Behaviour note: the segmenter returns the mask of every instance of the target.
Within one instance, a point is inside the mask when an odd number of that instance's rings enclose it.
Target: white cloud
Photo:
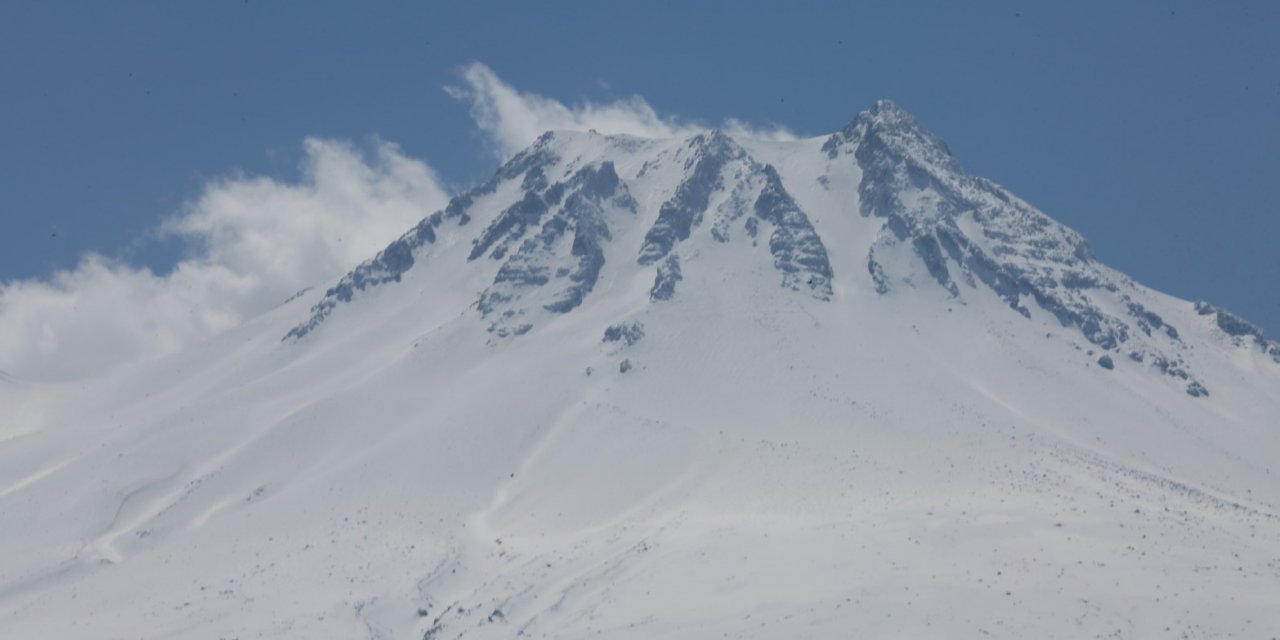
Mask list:
[[[529,145],[540,135],[549,130],[594,130],[608,134],[627,134],[645,137],[681,137],[691,135],[709,128],[670,117],[661,116],[640,95],[604,104],[585,102],[577,106],[568,106],[559,101],[532,93],[521,92],[505,82],[483,63],[473,62],[462,69],[466,87],[447,87],[446,91],[455,98],[470,104],[470,112],[478,127],[491,138],[502,158],[507,158]],[[728,133],[751,138],[778,139],[794,139],[795,135],[782,128],[755,128],[731,118],[720,127]]]
[[[445,205],[447,195],[432,171],[425,163],[404,156],[393,144],[377,143],[368,156],[340,141],[306,140],[302,179],[296,185],[261,177],[239,176],[213,182],[180,213],[163,224],[160,233],[191,241],[198,250],[165,274],[93,254],[85,255],[77,266],[42,279],[0,282],[0,371],[35,380],[63,380],[91,376],[128,361],[170,353],[232,327],[267,310],[303,287],[322,284],[371,256],[426,215]],[[451,95],[470,104],[472,117],[503,157],[514,154],[548,130],[589,130],[652,137],[688,136],[708,128],[658,113],[639,96],[607,103],[568,106],[556,100],[516,90],[481,63],[473,63],[462,70],[466,87],[448,89]],[[794,137],[784,129],[755,129],[731,119],[720,127],[733,134],[749,137],[783,139]]]
[[[293,185],[261,177],[235,177],[211,183],[184,211],[164,224],[161,232],[194,241],[199,249],[164,275],[92,254],[85,256],[76,268],[57,272],[47,279],[0,283],[0,368],[20,377],[41,380],[69,379],[96,374],[124,361],[168,353],[233,326],[276,305],[297,290],[332,278],[372,255],[427,214],[443,206],[448,198],[430,167],[405,156],[392,144],[378,143],[367,160],[356,148],[339,142],[308,139],[301,181]]]

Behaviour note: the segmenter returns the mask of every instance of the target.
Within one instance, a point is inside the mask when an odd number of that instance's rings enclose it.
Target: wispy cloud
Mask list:
[[[670,116],[661,116],[643,97],[637,96],[606,103],[584,102],[573,107],[554,99],[518,90],[498,77],[490,68],[480,62],[472,62],[462,70],[463,86],[446,87],[446,91],[454,98],[469,104],[472,117],[481,131],[487,134],[501,157],[509,157],[530,144],[540,135],[549,130],[597,131],[608,134],[626,134],[647,137],[679,137],[691,135],[711,128]],[[731,134],[752,138],[779,139],[793,139],[795,135],[781,127],[759,128],[731,119],[719,126]]]
[[[197,250],[165,273],[94,254],[84,255],[76,267],[36,279],[0,282],[0,370],[31,380],[63,380],[95,375],[127,361],[170,353],[232,327],[267,310],[301,288],[324,283],[371,256],[426,215],[445,205],[448,195],[427,163],[404,156],[392,143],[376,143],[364,151],[344,142],[310,139],[304,142],[303,177],[295,184],[251,175],[212,181],[187,207],[161,225],[160,234],[188,240]],[[689,136],[709,127],[658,112],[639,96],[611,102],[570,105],[512,87],[478,61],[461,69],[462,86],[445,89],[468,105],[476,125],[504,159],[528,145],[546,130],[585,130],[650,137]],[[788,140],[794,135],[782,128],[753,128],[731,119],[719,127],[735,135]]]
[[[163,224],[161,232],[193,241],[197,251],[164,275],[90,253],[74,269],[59,271],[44,279],[0,283],[0,368],[25,379],[47,380],[78,378],[99,373],[121,362],[168,353],[233,326],[276,305],[298,289],[333,278],[368,257],[426,215],[444,205],[447,197],[433,171],[425,163],[405,157],[394,145],[379,142],[366,155],[349,144],[309,138],[306,142],[302,179],[295,185],[261,177],[232,177],[212,183],[179,214]]]

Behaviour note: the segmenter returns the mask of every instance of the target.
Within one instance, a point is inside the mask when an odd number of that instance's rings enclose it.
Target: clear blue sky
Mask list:
[[[344,2],[7,2],[0,4],[0,280],[47,275],[91,249],[163,270],[182,248],[146,238],[158,221],[198,193],[205,182],[236,169],[287,178],[296,173],[303,137],[383,138],[430,162],[450,184],[461,187],[485,178],[496,163],[460,104],[441,91],[468,61],[480,60],[517,87],[571,102],[642,95],[660,112],[716,123],[727,117],[778,123],[808,135],[834,131],[878,97],[893,98],[941,136],[970,170],[1000,182],[1087,237],[1103,260],[1149,285],[1180,296],[1221,303],[1280,335],[1280,2],[922,3],[699,2],[348,3]]]

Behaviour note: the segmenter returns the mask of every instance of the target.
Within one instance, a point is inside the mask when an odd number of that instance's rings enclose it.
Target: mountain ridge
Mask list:
[[[0,636],[77,638],[340,637],[385,639],[813,637],[1247,637],[1279,626],[1280,486],[1275,479],[1280,380],[1273,341],[1231,313],[1150,290],[1100,263],[1077,235],[989,181],[973,176],[886,104],[845,135],[776,142],[710,133],[673,140],[551,132],[345,276],[306,292],[194,348],[78,383],[0,385],[0,513],[20,526],[0,527]]]
[[[876,258],[908,246],[938,287],[963,304],[961,285],[993,291],[1010,309],[1030,320],[1033,311],[1050,314],[1062,327],[1074,327],[1112,363],[1116,357],[1143,364],[1184,383],[1189,394],[1200,397],[1209,393],[1187,364],[1178,329],[1133,296],[1131,280],[1099,263],[1085,239],[994,183],[966,172],[944,143],[894,102],[880,99],[837,132],[792,146],[821,141],[820,151],[831,164],[854,162],[861,176],[856,194],[845,195],[845,202],[857,199],[857,214],[885,222],[866,250],[865,270],[880,295],[898,286],[917,286],[911,278],[891,273],[896,267]],[[761,222],[772,223],[767,244],[786,288],[806,288],[818,299],[831,299],[834,274],[823,238],[790,194],[778,170],[724,132],[713,131],[668,141],[552,130],[502,166],[489,181],[457,197],[374,258],[353,270],[316,303],[309,319],[290,330],[284,339],[300,338],[316,328],[338,306],[368,287],[393,282],[414,265],[414,252],[435,242],[435,230],[450,220],[461,232],[477,199],[496,194],[500,185],[520,180],[519,197],[475,239],[469,262],[493,248],[491,259],[500,260],[519,248],[524,266],[506,262],[489,288],[477,294],[477,307],[486,318],[524,288],[547,285],[553,272],[572,281],[565,299],[547,303],[546,310],[564,314],[582,304],[594,287],[612,238],[603,219],[596,216],[587,235],[575,231],[571,253],[590,259],[575,272],[530,262],[537,246],[525,237],[538,228],[544,254],[565,230],[573,227],[563,192],[576,177],[566,174],[553,181],[546,174],[582,160],[582,150],[568,151],[576,141],[597,140],[604,154],[648,154],[633,175],[618,176],[613,160],[599,160],[623,191],[621,204],[639,219],[628,185],[640,182],[663,161],[683,163],[683,172],[673,188],[669,185],[634,260],[643,268],[665,261],[654,273],[650,296],[653,301],[673,298],[681,269],[678,248],[710,218],[710,238],[728,243],[734,223],[756,245]],[[492,327],[499,337],[523,334],[535,323],[510,320],[526,314],[523,309],[506,308]],[[1280,346],[1255,327],[1246,331],[1262,351],[1280,364]],[[825,173],[816,177],[823,189],[830,189]],[[1225,316],[1226,327],[1242,327]],[[887,261],[902,264],[903,255]]]

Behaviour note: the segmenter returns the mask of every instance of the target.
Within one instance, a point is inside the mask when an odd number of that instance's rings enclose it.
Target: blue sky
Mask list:
[[[461,83],[464,65],[479,60],[514,87],[574,105],[608,103],[638,95],[663,117],[718,124],[728,118],[810,134],[834,131],[877,98],[893,98],[945,140],[966,168],[1002,184],[1087,237],[1103,261],[1162,291],[1221,304],[1280,335],[1280,210],[1274,193],[1280,177],[1280,2],[1003,3],[799,2],[602,3],[84,2],[52,3],[9,0],[0,9],[0,281],[47,279],[57,270],[74,269],[87,251],[162,274],[207,239],[199,235],[156,231],[225,180],[261,175],[287,184],[307,177],[307,137],[353,141],[369,156],[385,140],[432,168],[447,191],[487,178],[497,165],[493,137],[474,125],[467,105],[442,90]]]

